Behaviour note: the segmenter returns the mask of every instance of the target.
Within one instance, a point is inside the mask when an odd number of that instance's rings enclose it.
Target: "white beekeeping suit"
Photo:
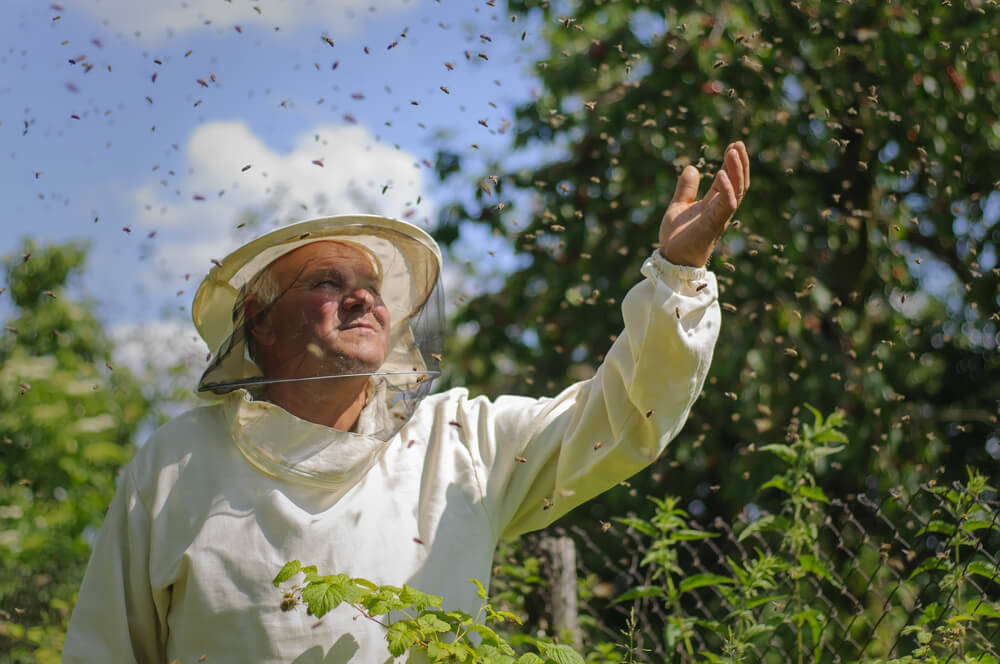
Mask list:
[[[644,277],[622,301],[625,327],[593,378],[572,385],[553,398],[471,397],[463,387],[429,395],[441,348],[440,252],[431,238],[410,224],[374,216],[341,216],[300,223],[271,232],[234,252],[209,274],[196,297],[193,314],[200,332],[217,352],[199,387],[212,397],[210,404],[184,413],[156,431],[125,470],[92,555],[66,639],[64,662],[222,662],[373,663],[389,661],[383,628],[343,604],[319,621],[302,611],[283,612],[271,580],[285,562],[299,558],[326,573],[343,573],[383,584],[408,585],[443,597],[443,606],[476,613],[480,603],[470,577],[488,584],[496,542],[542,527],[652,463],[682,427],[706,377],[720,325],[716,278],[705,269],[672,265],[656,251],[641,267]],[[281,257],[317,241],[365,257],[372,292],[385,302],[390,347],[381,366],[367,371],[337,365],[303,333],[300,354],[287,354],[277,370],[262,371],[248,345],[255,322],[239,305],[249,282]],[[364,374],[364,407],[350,432],[301,418],[267,400],[268,387],[297,381],[316,390]],[[277,326],[301,322],[286,313]]]

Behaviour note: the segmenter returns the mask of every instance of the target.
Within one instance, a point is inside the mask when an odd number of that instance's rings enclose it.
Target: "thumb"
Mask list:
[[[699,171],[693,166],[689,165],[685,167],[678,180],[674,194],[670,204],[689,204],[695,201],[697,197],[700,180],[700,176]]]

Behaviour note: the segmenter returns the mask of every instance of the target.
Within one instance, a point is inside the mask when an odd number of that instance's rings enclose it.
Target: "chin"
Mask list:
[[[383,365],[385,354],[379,349],[368,350],[353,348],[351,349],[333,349],[329,350],[329,356],[333,361],[329,367],[336,373],[368,373],[377,371]]]

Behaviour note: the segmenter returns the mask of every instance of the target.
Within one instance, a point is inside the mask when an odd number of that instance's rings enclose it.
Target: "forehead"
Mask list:
[[[298,248],[275,260],[269,268],[282,286],[296,278],[318,271],[335,270],[369,278],[378,278],[378,270],[373,257],[363,250],[350,244],[334,241],[317,241]]]

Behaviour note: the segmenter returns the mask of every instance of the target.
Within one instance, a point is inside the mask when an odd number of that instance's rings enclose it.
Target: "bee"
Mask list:
[[[547,498],[543,499],[543,510],[547,510],[551,508],[554,504],[552,500],[550,498]]]
[[[517,455],[519,456],[515,456],[515,461],[522,464],[527,462],[527,459],[523,456]]]

